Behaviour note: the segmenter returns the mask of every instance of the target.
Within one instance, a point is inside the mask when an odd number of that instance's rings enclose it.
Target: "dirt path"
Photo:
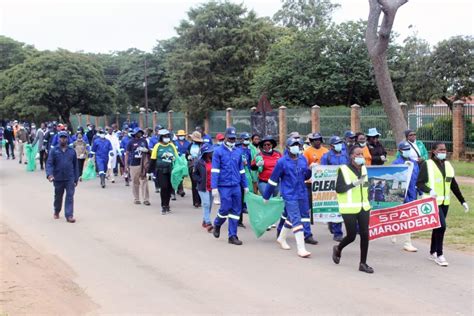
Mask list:
[[[455,178],[457,182],[461,184],[474,185],[474,179],[473,177],[457,176]],[[474,169],[474,166],[473,167]]]
[[[56,257],[40,253],[29,245],[15,232],[6,225],[0,222],[0,247],[1,251],[0,278],[0,314],[4,313],[8,315],[30,314],[30,313],[50,315],[82,315],[94,311],[97,307],[78,285],[72,281],[75,276],[69,267]]]

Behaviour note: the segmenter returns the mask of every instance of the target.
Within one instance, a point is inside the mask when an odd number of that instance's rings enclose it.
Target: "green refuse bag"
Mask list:
[[[81,178],[85,181],[91,180],[96,178],[96,174],[95,165],[93,159],[88,159],[86,164],[86,168],[83,171]]]
[[[27,163],[26,167],[26,171],[31,172],[36,170],[36,157],[38,150],[38,144],[34,146],[33,146],[30,144],[25,144],[25,154]]]
[[[179,184],[182,182],[184,177],[189,176],[188,165],[185,155],[181,155],[176,158],[173,163],[171,174],[171,184],[175,191],[179,190],[178,189]]]
[[[280,218],[283,212],[284,208],[284,200],[280,197],[275,197],[270,199],[267,204],[264,204],[261,196],[251,193],[247,193],[245,196],[245,201],[247,204],[247,209],[250,223],[253,230],[257,238],[261,237],[266,231],[269,226],[276,223]]]

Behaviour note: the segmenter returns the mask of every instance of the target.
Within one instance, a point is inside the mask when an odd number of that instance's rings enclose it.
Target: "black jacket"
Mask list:
[[[387,157],[387,153],[385,149],[381,143],[379,142],[373,145],[371,144],[368,145],[370,153],[372,157],[372,165],[382,165],[385,163],[384,162],[381,158],[381,156],[383,156]]]
[[[202,159],[199,159],[194,165],[192,176],[193,180],[197,183],[197,190],[202,192],[206,192],[207,190],[206,186],[207,180],[206,166],[206,162]]]

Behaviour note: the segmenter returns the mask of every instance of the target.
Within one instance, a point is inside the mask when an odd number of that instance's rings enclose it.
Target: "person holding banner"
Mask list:
[[[469,211],[469,207],[462,194],[456,181],[454,169],[450,162],[446,160],[447,153],[446,146],[443,142],[435,142],[432,149],[431,159],[422,163],[416,186],[423,192],[423,197],[435,197],[438,205],[441,227],[433,229],[432,233],[429,259],[441,266],[448,266],[448,262],[443,253],[443,246],[444,236],[446,229],[446,219],[450,203],[450,193],[452,192],[463,206],[466,213]]]
[[[413,167],[412,172],[409,184],[404,201],[404,203],[415,201],[417,198],[418,190],[417,192],[416,184],[419,172],[419,167],[417,161],[410,158],[411,147],[409,143],[405,141],[401,141],[398,146],[399,157],[392,162],[392,165],[399,165],[404,164]],[[411,234],[407,234],[403,236],[405,238],[404,243],[403,250],[410,252],[416,252],[417,248],[412,245],[411,240]],[[396,238],[392,237],[392,242],[396,242]]]
[[[321,165],[344,165],[348,164],[349,160],[347,155],[342,152],[343,148],[343,142],[341,138],[337,136],[332,136],[330,139],[330,147],[331,147],[330,151],[323,155],[321,161]],[[333,240],[340,242],[343,238],[342,223],[335,223],[329,222],[328,227],[330,231],[333,235]]]
[[[339,207],[339,212],[343,218],[347,234],[339,244],[333,247],[333,251],[332,258],[335,264],[339,264],[342,251],[344,248],[355,240],[357,233],[357,229],[359,229],[360,239],[360,260],[359,271],[369,273],[373,273],[375,270],[366,263],[369,243],[369,234],[368,230],[370,213],[371,208],[368,197],[368,182],[367,169],[365,166],[365,160],[362,147],[357,146],[353,146],[349,152],[350,161],[347,165],[343,165],[339,168],[336,183],[336,190]]]
[[[308,216],[308,202],[305,181],[311,178],[311,170],[307,167],[307,162],[304,156],[300,154],[301,141],[294,138],[289,138],[286,143],[287,151],[283,158],[279,159],[268,181],[268,185],[263,193],[263,200],[266,204],[280,182],[280,191],[285,204],[285,209],[288,215],[288,219],[286,220],[277,240],[283,250],[287,250],[291,249],[286,240],[288,234],[292,229],[296,240],[298,257],[307,258],[312,254],[305,249],[304,229],[302,219]]]

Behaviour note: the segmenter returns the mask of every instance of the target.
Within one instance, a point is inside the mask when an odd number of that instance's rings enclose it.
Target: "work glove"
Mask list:
[[[469,212],[469,207],[467,203],[468,202],[464,202],[462,205],[464,209],[464,212],[467,213]]]
[[[380,157],[382,161],[385,161],[383,162],[387,161],[386,156],[385,155],[381,155]]]
[[[414,164],[410,161],[405,161],[405,163],[404,164],[408,166],[412,166]]]
[[[264,160],[261,160],[257,162],[256,165],[257,166],[259,167],[264,166]]]
[[[218,190],[219,189],[212,189],[212,197],[215,198],[219,195]]]
[[[244,189],[244,194],[250,193],[249,192],[249,188],[247,187],[245,188]]]
[[[431,197],[435,197],[436,199],[437,195],[436,192],[432,189],[431,189],[429,193]]]
[[[363,185],[364,179],[362,176],[361,178],[360,178],[357,180],[353,182],[352,183],[353,186],[356,187],[361,185],[362,183]]]

